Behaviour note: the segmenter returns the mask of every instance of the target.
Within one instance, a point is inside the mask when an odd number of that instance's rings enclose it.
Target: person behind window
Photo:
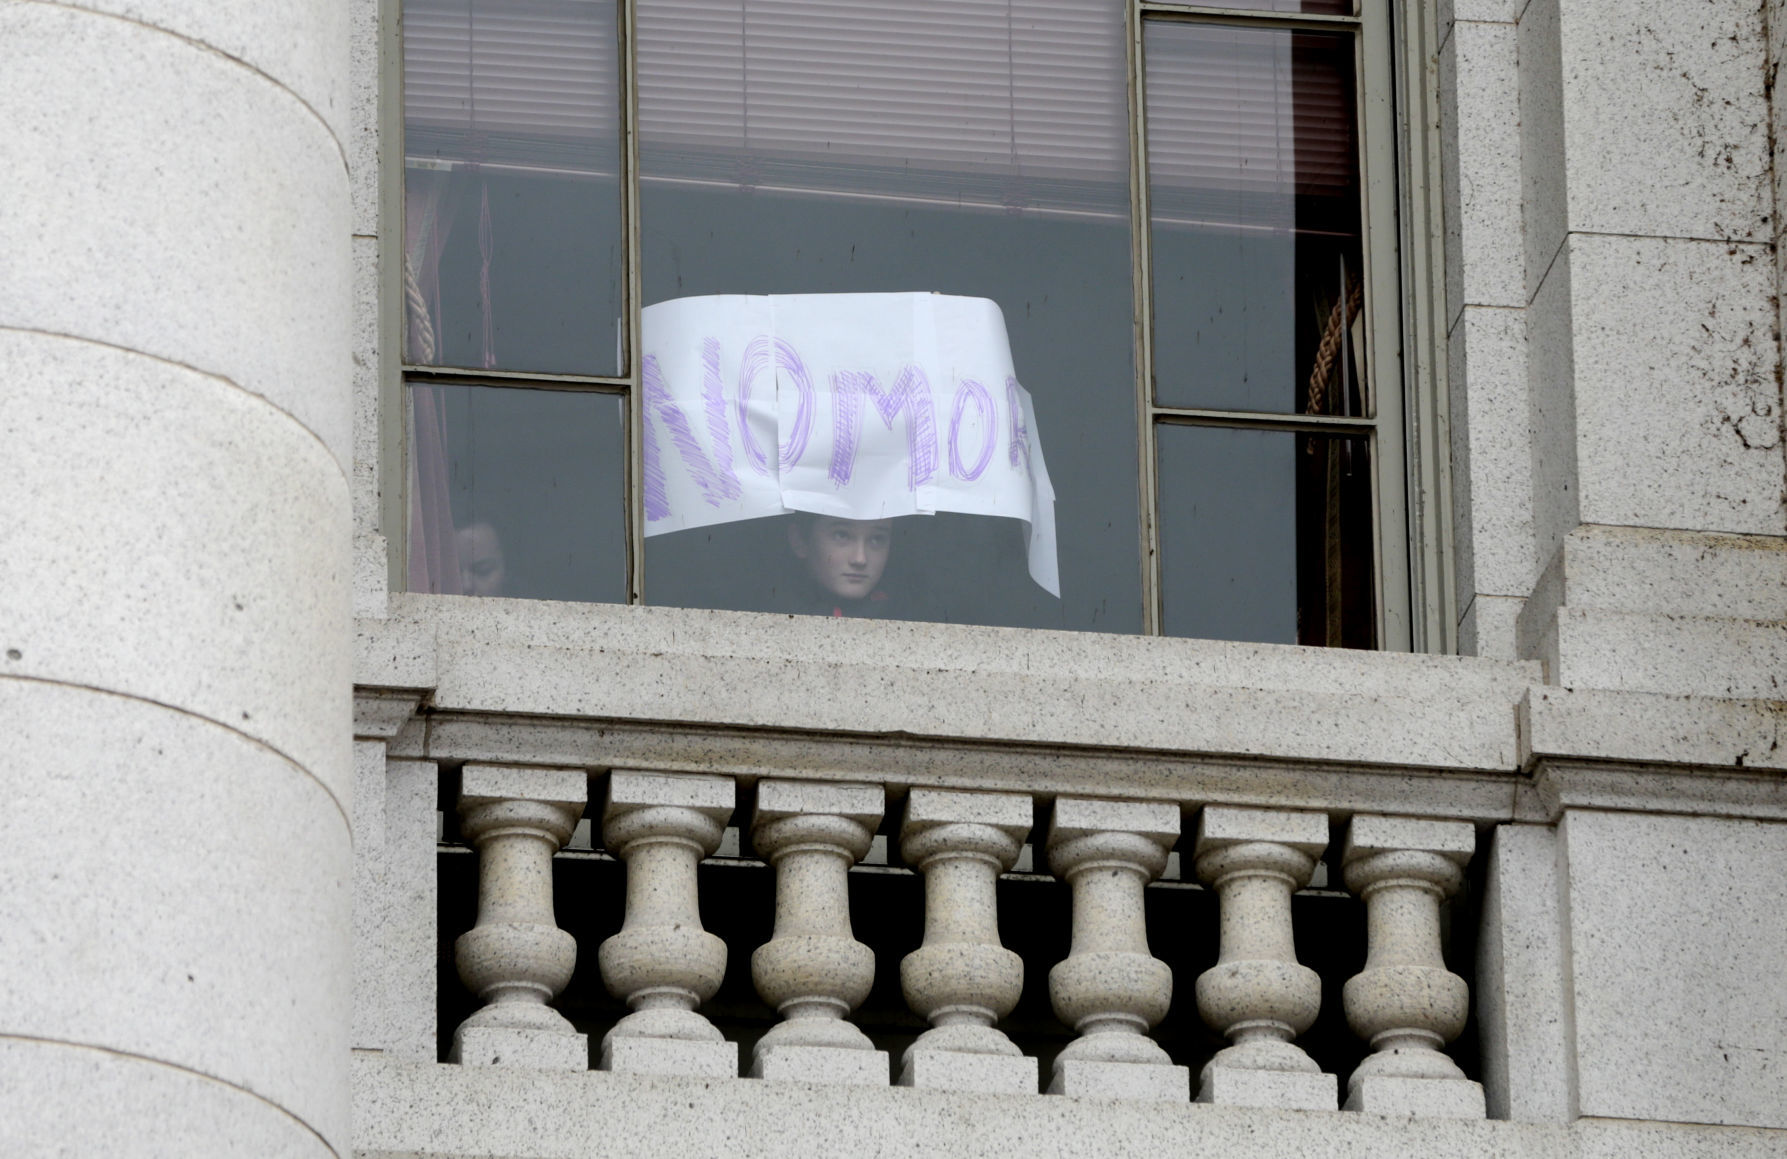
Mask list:
[[[893,520],[857,520],[797,513],[787,524],[788,547],[802,566],[805,583],[797,583],[788,612],[839,617],[890,618],[893,614],[893,600],[879,586],[891,553]]]
[[[506,577],[506,565],[500,538],[494,526],[487,521],[477,521],[456,530],[455,538],[459,565],[460,587],[461,594],[475,596],[502,596]]]

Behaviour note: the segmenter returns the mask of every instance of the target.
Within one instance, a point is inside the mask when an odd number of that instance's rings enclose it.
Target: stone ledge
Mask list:
[[[879,624],[706,611],[395,595],[392,620],[359,620],[358,675],[364,710],[388,709],[397,689],[432,687],[427,714],[400,727],[388,742],[392,757],[706,774],[883,785],[896,797],[917,786],[1207,804],[1443,817],[1483,824],[1554,817],[1556,794],[1536,768],[1575,759],[1612,774],[1664,772],[1690,780],[1688,793],[1606,789],[1627,808],[1705,799],[1689,811],[1774,818],[1787,812],[1787,791],[1752,771],[1787,768],[1780,702],[1559,689],[1536,683],[1536,664],[1213,642],[916,624]]]
[[[1567,1126],[1457,1120],[1414,1121],[1359,1113],[1267,1110],[1185,1103],[1085,1100],[1043,1095],[988,1095],[898,1088],[828,1088],[744,1079],[699,1079],[513,1070],[402,1062],[362,1053],[353,1059],[354,1150],[359,1159],[445,1159],[498,1154],[523,1159],[564,1159],[587,1154],[595,1139],[616,1159],[670,1155],[725,1155],[733,1159],[766,1159],[799,1154],[877,1154],[886,1159],[977,1159],[990,1155],[1110,1156],[1216,1154],[1232,1159],[1320,1156],[1324,1159],[1365,1159],[1404,1154],[1444,1159],[1494,1155],[1504,1159],[1777,1159],[1787,1147],[1787,1131],[1588,1119]]]
[[[1533,663],[1226,642],[931,624],[859,622],[744,613],[393,594],[390,619],[359,621],[356,678],[366,688],[431,687],[436,710],[956,739],[1340,761],[1391,767],[1512,771],[1516,757],[1510,710],[1540,671]]]
[[[1522,697],[1517,710],[1522,766],[1530,771],[1542,760],[1602,761],[1621,765],[1656,764],[1742,771],[1787,769],[1787,701],[1719,699],[1644,692],[1576,690],[1535,686]]]

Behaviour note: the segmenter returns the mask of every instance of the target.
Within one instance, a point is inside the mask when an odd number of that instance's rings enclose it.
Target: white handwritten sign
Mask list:
[[[920,293],[686,297],[649,306],[643,312],[644,488],[646,535],[798,511],[862,520],[947,511],[1017,518],[1028,527],[1030,576],[1044,589],[1059,596],[1052,489],[1043,458],[1031,398],[1016,379],[1001,311],[991,300]]]

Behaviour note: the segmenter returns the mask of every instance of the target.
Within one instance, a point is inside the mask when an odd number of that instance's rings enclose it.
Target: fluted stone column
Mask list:
[[[1209,805],[1200,815],[1195,852],[1197,876],[1218,892],[1220,908],[1220,956],[1217,964],[1197,978],[1197,1005],[1206,1023],[1230,1039],[1231,1044],[1212,1058],[1202,1071],[1198,1101],[1218,1104],[1322,1110],[1338,1109],[1337,1081],[1291,1041],[1309,1029],[1320,1011],[1320,976],[1296,960],[1291,904],[1292,893],[1308,884],[1317,861],[1328,842],[1328,818],[1323,814]]]
[[[450,1060],[467,1065],[506,1065],[572,1070],[588,1069],[588,1042],[561,1014],[546,1004],[567,985],[576,963],[576,940],[557,926],[553,904],[552,857],[568,840],[587,803],[587,774],[582,770],[469,765],[463,769],[460,799],[461,831],[477,848],[479,860],[479,905],[476,925],[457,939],[454,958],[462,981],[487,1004],[461,1024],[455,1033]]]
[[[1080,1035],[1056,1057],[1049,1092],[1074,1096],[1185,1101],[1189,1098],[1189,1070],[1176,1064],[1147,1034],[1167,1014],[1173,993],[1171,969],[1148,951],[1143,888],[1159,875],[1180,832],[1179,806],[1169,803],[1060,798],[1055,802],[1047,844],[1050,870],[1070,883],[1073,900],[1073,930],[1070,956],[1049,971],[1050,997],[1057,1015]]]
[[[1441,1048],[1462,1032],[1470,1009],[1467,983],[1445,968],[1440,945],[1439,906],[1462,885],[1462,869],[1474,851],[1475,833],[1470,823],[1358,814],[1352,820],[1342,858],[1346,885],[1366,902],[1369,945],[1365,969],[1346,983],[1342,995],[1349,1025],[1374,1048],[1349,1079],[1346,1109],[1391,1114],[1460,1118],[1485,1118],[1485,1102],[1481,1084],[1470,1081]]]
[[[750,1074],[766,1079],[885,1087],[889,1079],[888,1057],[846,1018],[865,999],[875,980],[875,954],[852,935],[847,872],[866,853],[884,809],[884,790],[879,786],[765,780],[759,783],[751,837],[755,848],[776,870],[776,914],[772,939],[752,954],[752,977],[759,993],[784,1019],[757,1042]]]
[[[601,1068],[617,1072],[737,1077],[739,1051],[695,1008],[715,995],[725,975],[728,949],[722,940],[701,928],[696,872],[699,861],[716,850],[734,806],[735,788],[730,777],[614,771],[610,774],[603,826],[603,842],[627,864],[626,913],[622,930],[602,943],[598,953],[602,976],[610,994],[626,1000],[632,1011],[612,1028],[602,1041]]]
[[[9,803],[0,825],[0,1082],[7,1153],[345,1156],[350,1150],[352,835],[351,423],[348,12],[333,0],[294,0],[289,5],[0,3],[0,367],[0,722],[0,795]],[[92,829],[100,815],[143,819],[127,865]]]
[[[1038,1084],[1036,1060],[1025,1055],[994,1025],[1014,1008],[1023,988],[1023,960],[1000,944],[997,920],[996,883],[999,874],[1013,866],[1032,821],[1032,801],[1028,795],[912,789],[901,831],[901,857],[925,876],[925,944],[901,960],[901,988],[909,1006],[932,1025],[904,1054],[900,1086],[1010,1093],[1036,1093]]]

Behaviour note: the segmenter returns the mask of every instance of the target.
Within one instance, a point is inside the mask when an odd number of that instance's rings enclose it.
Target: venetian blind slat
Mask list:
[[[647,178],[743,182],[763,179],[870,193],[884,180],[904,192],[951,197],[994,195],[1016,205],[1080,198],[1119,208],[1127,202],[1128,142],[1122,7],[1116,0],[1038,0],[1015,6],[999,0],[638,0],[640,129]],[[414,137],[449,159],[479,162],[508,141],[557,141],[570,151],[615,141],[618,131],[618,71],[611,5],[591,0],[410,0],[405,6],[406,116]],[[1352,186],[1356,169],[1350,71],[1333,68],[1332,53],[1299,51],[1309,38],[1272,30],[1217,28],[1148,65],[1148,129],[1153,185],[1169,199],[1174,191],[1336,194]]]

